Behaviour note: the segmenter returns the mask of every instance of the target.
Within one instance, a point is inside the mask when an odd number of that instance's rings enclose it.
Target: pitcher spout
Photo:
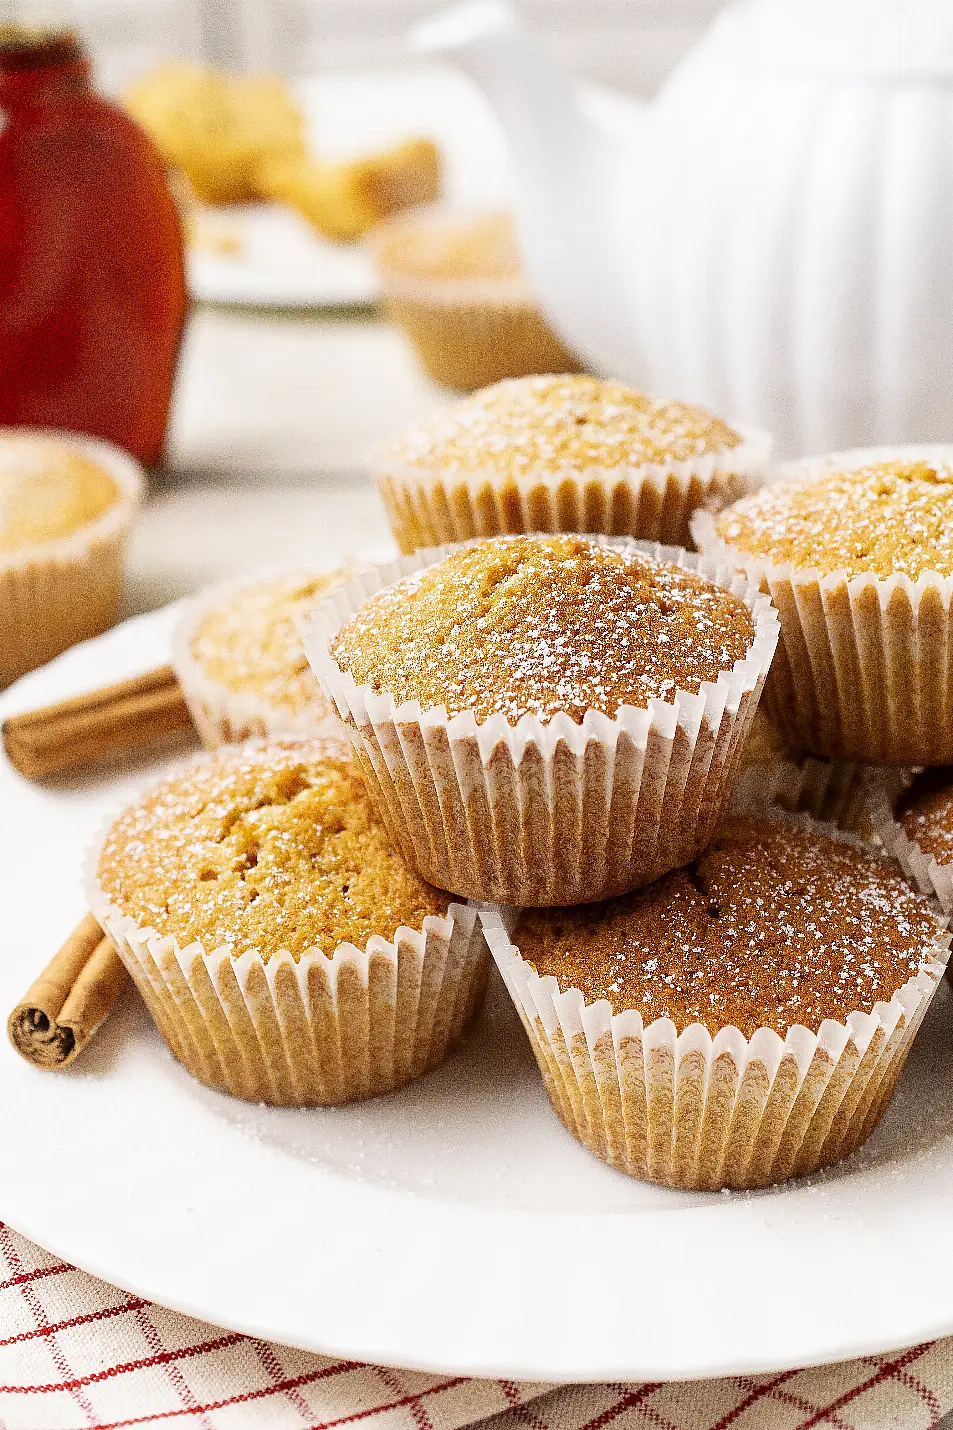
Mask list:
[[[554,329],[591,369],[631,377],[631,351],[618,349],[620,295],[625,285],[626,259],[631,260],[620,243],[614,202],[625,157],[623,142],[591,121],[581,108],[572,84],[506,0],[465,0],[413,29],[410,43],[417,52],[455,59],[485,94],[504,128],[514,169],[516,218],[523,259],[538,299]]]

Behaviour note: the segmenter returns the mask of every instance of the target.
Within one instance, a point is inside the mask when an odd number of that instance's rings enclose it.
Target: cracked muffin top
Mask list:
[[[373,934],[390,940],[401,925],[419,930],[426,915],[445,915],[451,899],[421,880],[391,847],[344,746],[331,739],[228,747],[159,783],[142,801],[126,810],[109,830],[99,858],[97,874],[106,896],[138,925],[175,938],[181,947],[199,940],[207,953],[223,949],[236,958],[249,951],[267,960],[283,949],[296,959],[313,948],[330,955],[342,941],[363,948]]]
[[[910,887],[895,862],[798,825],[747,818],[729,821],[719,830],[708,849],[691,864],[622,899],[570,909],[526,911],[512,933],[513,944],[541,976],[554,975],[562,991],[579,987],[589,1003],[606,997],[615,1013],[636,1009],[647,1024],[662,1016],[672,1019],[679,1031],[699,1022],[712,1034],[731,1024],[749,1038],[761,1027],[772,1028],[783,1038],[790,1027],[801,1024],[815,1033],[827,1017],[842,1022],[853,1011],[870,1011],[878,1000],[888,1001],[934,954],[938,926],[929,901]]]
[[[867,573],[881,579],[902,573],[915,581],[926,570],[953,575],[953,468],[945,461],[897,460],[869,463],[842,470],[831,465],[769,485],[729,507],[716,520],[717,535],[743,555],[777,564],[815,569],[824,574],[842,571],[850,578]]]
[[[338,632],[331,646],[332,657],[357,681],[402,702],[416,699],[424,709],[443,707],[449,716],[471,709],[480,722],[498,713],[514,724],[526,713],[547,721],[562,712],[579,724],[590,709],[612,717],[623,704],[645,708],[653,697],[672,701],[680,688],[694,693],[747,655],[754,639],[754,618],[744,602],[705,578],[644,554],[625,540],[606,545],[583,535],[498,537],[469,545],[371,597]]]
[[[743,438],[725,422],[699,406],[648,396],[621,383],[584,375],[548,375],[504,380],[444,408],[428,421],[409,427],[383,448],[380,455],[383,465],[456,474],[470,471],[508,477],[532,474],[675,463],[740,446]]]

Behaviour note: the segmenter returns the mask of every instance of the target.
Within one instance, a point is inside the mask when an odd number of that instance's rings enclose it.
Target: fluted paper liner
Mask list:
[[[637,887],[692,859],[708,842],[729,791],[777,640],[777,613],[739,573],[677,549],[630,541],[615,544],[668,561],[712,579],[745,601],[754,616],[755,636],[747,656],[694,694],[679,689],[672,702],[654,698],[646,709],[623,705],[613,718],[589,710],[580,725],[561,714],[546,722],[525,714],[514,727],[500,714],[479,724],[471,711],[450,718],[442,707],[424,711],[415,700],[396,705],[392,697],[357,683],[335,663],[329,648],[338,631],[373,593],[443,558],[454,547],[437,547],[366,571],[336,590],[302,622],[305,649],[321,684],[346,722],[365,781],[394,843],[426,880],[465,898],[517,905],[565,905],[596,900]]]
[[[868,839],[877,834],[877,806],[883,791],[891,791],[894,799],[907,787],[913,777],[911,771],[807,756],[800,759],[786,758],[749,765],[743,768],[734,786],[730,808],[775,805],[792,813],[806,813],[820,823],[829,823]]]
[[[400,927],[392,937],[372,936],[364,949],[342,942],[328,955],[315,947],[296,959],[284,950],[266,960],[250,951],[235,959],[225,948],[208,950],[197,940],[182,948],[175,938],[141,925],[110,900],[97,879],[97,865],[106,828],[90,854],[84,876],[89,909],[114,942],[157,1027],[176,1058],[201,1082],[247,1100],[283,1106],[334,1105],[393,1091],[438,1066],[471,1023],[482,1002],[490,959],[476,910],[451,902],[445,916],[426,916],[420,929]]]
[[[210,587],[185,603],[173,632],[172,661],[193,721],[206,748],[214,749],[222,745],[260,738],[301,738],[331,730],[338,722],[332,706],[320,691],[316,691],[314,705],[298,712],[270,703],[259,691],[237,691],[210,676],[192,652],[193,637],[207,614],[250,586],[273,577],[309,577],[315,574],[312,568],[287,569],[270,569]]]
[[[902,573],[883,579],[868,573],[851,578],[844,569],[828,573],[764,560],[720,540],[711,514],[698,511],[691,522],[695,544],[710,557],[743,571],[771,596],[781,615],[781,640],[765,692],[765,708],[787,741],[818,755],[903,767],[953,763],[953,576],[927,571],[915,581]],[[850,451],[781,467],[781,479],[887,461],[927,459],[953,462],[953,447],[915,446]]]
[[[518,915],[514,910],[485,909],[481,914],[487,941],[528,1036],[554,1110],[579,1141],[603,1161],[637,1178],[690,1190],[753,1189],[811,1173],[849,1154],[864,1142],[884,1112],[949,956],[949,936],[938,912],[935,951],[891,999],[851,1013],[843,1023],[825,1019],[816,1033],[796,1025],[783,1037],[763,1026],[748,1040],[731,1025],[713,1035],[700,1023],[679,1032],[668,1017],[646,1024],[636,1009],[614,1014],[607,999],[587,1003],[580,989],[561,990],[554,976],[540,977],[510,940]],[[861,843],[834,827],[776,811],[772,814],[850,842]]]
[[[676,546],[690,546],[692,513],[699,507],[717,511],[761,485],[767,470],[773,440],[768,434],[741,427],[734,428],[743,438],[741,445],[678,462],[561,471],[554,474],[530,470],[517,477],[492,472],[426,471],[389,462],[384,454],[378,457],[374,476],[397,543],[402,551],[496,534],[573,531],[625,535]]]
[[[130,455],[107,443],[60,430],[16,429],[17,436],[37,437],[75,448],[109,473],[118,487],[118,500],[96,519],[64,537],[0,555],[0,687],[43,664],[76,643],[103,633],[119,620],[122,605],[124,550],[131,520],[145,488],[141,467]]]
[[[875,832],[889,851],[899,862],[910,879],[920,891],[936,899],[947,916],[953,914],[953,855],[949,862],[942,863],[912,840],[895,817],[895,806],[903,788],[899,789],[887,782],[881,781],[875,784],[872,799],[872,816]]]

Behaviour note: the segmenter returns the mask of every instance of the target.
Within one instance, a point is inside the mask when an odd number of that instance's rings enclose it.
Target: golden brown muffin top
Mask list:
[[[870,1011],[878,1000],[889,1000],[932,954],[937,927],[927,899],[910,888],[895,865],[870,853],[790,825],[749,820],[728,821],[699,859],[642,890],[608,902],[566,910],[526,911],[517,925],[511,940],[541,976],[554,975],[561,989],[580,988],[588,1003],[607,997],[614,1012],[638,1009],[646,1024],[660,1017],[671,1017],[679,1031],[700,1022],[713,1034],[732,1024],[748,1039],[763,1025],[783,1036],[796,1023],[816,1032],[826,1017],[843,1022],[852,1011]]]
[[[207,677],[233,691],[259,695],[268,705],[297,714],[306,710],[320,697],[319,687],[306,659],[296,620],[349,575],[348,570],[342,569],[328,573],[282,575],[257,581],[227,597],[204,613],[190,641],[190,653]]]
[[[113,476],[95,461],[75,448],[51,439],[3,434],[0,438],[0,551],[10,552],[62,538],[95,521],[120,500],[120,490]]]
[[[491,280],[511,281],[520,277],[521,267],[513,224],[508,214],[494,213],[467,219],[424,212],[405,217],[378,235],[376,246],[379,259],[384,267],[406,277],[451,283]]]
[[[498,712],[513,724],[527,713],[547,720],[562,711],[579,724],[589,709],[613,716],[622,704],[643,707],[655,696],[672,702],[679,688],[693,693],[746,656],[754,638],[754,619],[743,602],[706,579],[637,552],[629,542],[609,547],[583,535],[496,537],[464,547],[370,598],[339,631],[330,648],[335,661],[359,683],[392,695],[397,703],[415,699],[425,709],[443,706],[449,716],[471,709],[479,722]]]
[[[117,819],[106,838],[98,864],[98,878],[107,897],[140,925],[174,937],[182,948],[197,939],[208,953],[224,948],[236,959],[248,951],[267,959],[285,949],[296,959],[313,947],[329,955],[346,940],[362,948],[374,933],[390,940],[399,926],[420,929],[425,916],[446,914],[450,898],[421,880],[391,847],[354,766],[336,741],[315,740],[229,747],[167,779]]]
[[[941,864],[953,862],[953,771],[945,768],[923,771],[898,801],[895,816],[909,839],[925,853]]]
[[[508,477],[678,462],[737,447],[742,439],[732,428],[700,407],[652,398],[619,383],[578,374],[511,379],[495,384],[444,408],[428,421],[406,430],[381,451],[383,464],[452,473],[476,472]]]
[[[953,468],[924,461],[892,461],[792,478],[768,486],[728,507],[715,521],[719,537],[744,553],[773,562],[818,570],[823,574],[844,569],[850,578],[868,572],[881,579],[900,572],[915,580],[926,570],[953,575]]]

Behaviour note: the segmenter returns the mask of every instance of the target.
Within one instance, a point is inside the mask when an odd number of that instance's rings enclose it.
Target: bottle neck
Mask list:
[[[90,66],[85,50],[75,34],[67,29],[43,29],[15,24],[0,24],[0,103],[11,106],[20,103],[33,103],[60,98],[90,88]]]

